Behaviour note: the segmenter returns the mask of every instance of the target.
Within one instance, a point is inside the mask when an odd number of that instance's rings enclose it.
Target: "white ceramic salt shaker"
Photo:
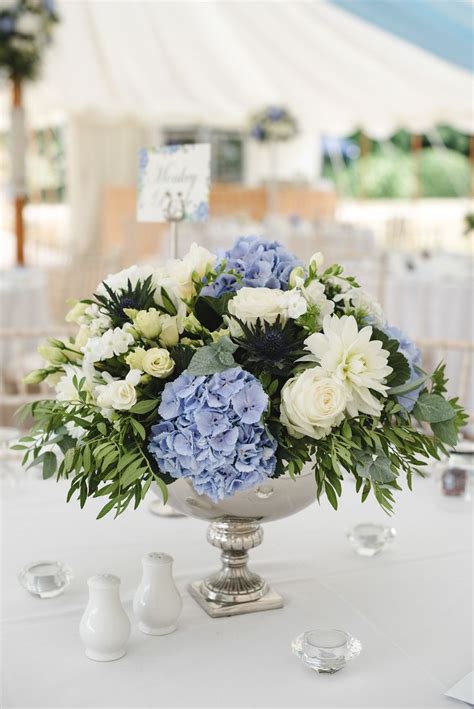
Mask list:
[[[165,635],[177,630],[177,621],[182,609],[182,599],[175,585],[172,574],[173,557],[167,554],[154,552],[145,555],[142,559],[143,575],[139,586],[135,594],[133,605],[135,615],[139,621],[138,626],[143,633],[154,635]]]
[[[130,621],[122,605],[119,594],[120,580],[117,576],[109,574],[102,574],[88,578],[89,594],[89,601],[80,623],[80,635],[86,649],[86,656],[92,660],[99,661],[111,661],[116,660],[124,656],[131,629]]]

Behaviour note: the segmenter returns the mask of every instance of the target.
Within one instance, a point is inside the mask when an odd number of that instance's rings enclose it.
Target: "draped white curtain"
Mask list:
[[[105,188],[112,186],[130,186],[136,182],[138,150],[143,146],[156,144],[157,132],[152,126],[139,122],[135,119],[128,119],[111,122],[96,118],[76,117],[69,120],[67,127],[67,152],[69,203],[71,212],[70,231],[71,249],[79,254],[98,252],[101,246],[101,222],[102,202]]]

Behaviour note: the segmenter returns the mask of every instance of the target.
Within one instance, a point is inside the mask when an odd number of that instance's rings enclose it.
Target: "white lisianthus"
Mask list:
[[[248,325],[254,325],[258,319],[273,325],[279,316],[282,323],[286,322],[289,318],[296,319],[307,311],[307,302],[298,290],[282,291],[278,289],[244,287],[229,301],[228,308],[229,314],[237,318]],[[240,333],[240,328],[231,317],[230,326],[232,334]]]
[[[65,318],[66,322],[73,322],[79,324],[81,324],[86,313],[90,305],[81,301],[76,301],[71,309],[67,313]]]
[[[162,348],[152,348],[146,351],[142,360],[142,368],[144,372],[156,378],[166,378],[173,371],[175,363],[166,349]]]
[[[149,311],[139,311],[136,315],[133,322],[135,329],[147,339],[155,339],[160,334],[162,327],[161,321],[162,317],[159,311],[152,307]]]
[[[114,356],[126,353],[130,347],[134,342],[134,337],[129,333],[118,327],[116,328],[107,330],[104,334],[99,337],[92,337],[82,349],[86,358],[91,362],[103,361],[109,359]]]
[[[334,376],[345,385],[347,400],[347,411],[350,417],[363,413],[378,417],[383,407],[378,399],[372,394],[371,390],[386,396],[387,388],[384,384],[387,376],[392,372],[392,368],[387,365],[389,354],[378,340],[371,340],[372,327],[366,326],[359,331],[356,319],[352,316],[325,316],[323,323],[323,332],[310,335],[305,341],[305,345],[311,354],[303,357],[302,360],[317,361],[328,376]]]
[[[148,266],[142,266],[132,265],[132,266],[115,274],[109,274],[104,280],[107,285],[116,293],[121,290],[127,288],[129,281],[133,289],[137,285],[138,281],[144,281],[148,277],[154,274],[154,270]],[[97,287],[95,291],[96,294],[108,297],[108,293],[104,286],[104,282],[101,282]]]
[[[376,299],[363,289],[354,287],[342,294],[336,295],[334,299],[336,302],[342,300],[348,306],[352,306],[358,316],[366,318],[368,324],[378,327],[383,327],[385,320],[382,308]]]
[[[154,284],[156,288],[155,295],[155,300],[159,305],[163,305],[161,290],[162,286],[176,307],[178,307],[178,302],[182,300],[191,298],[194,292],[194,285],[192,281],[192,274],[191,265],[180,259],[174,259],[167,262],[164,267],[158,268],[154,276]]]
[[[314,367],[303,371],[300,375],[289,380],[284,386],[281,393],[281,409],[280,420],[286,427],[289,433],[297,437],[306,436],[316,439],[320,439],[326,436],[334,426],[338,425],[343,419],[347,401],[346,391],[343,383],[336,376],[329,377],[321,367]]]
[[[196,274],[198,278],[202,278],[214,265],[217,257],[205,248],[194,243],[192,243],[189,251],[183,258],[184,263],[189,267],[191,274]]]
[[[105,372],[103,376],[107,383],[103,385],[97,385],[95,394],[98,406],[107,411],[111,409],[120,410],[129,410],[137,401],[137,395],[135,387],[139,382],[141,377],[141,372],[138,370],[131,370],[124,380],[115,380]]]
[[[324,255],[320,252],[316,252],[311,256],[310,261],[310,265],[311,267],[312,265],[316,272],[318,272],[321,268],[324,262]]]

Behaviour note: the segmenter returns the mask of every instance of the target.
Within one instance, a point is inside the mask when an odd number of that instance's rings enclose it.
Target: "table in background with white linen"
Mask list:
[[[293,517],[265,525],[265,543],[251,553],[251,563],[287,600],[284,609],[223,619],[210,619],[187,594],[186,585],[218,567],[218,552],[205,542],[206,524],[189,518],[161,518],[151,515],[146,505],[114,519],[95,520],[101,501],[88,501],[82,512],[76,502],[65,503],[66,485],[27,478],[15,486],[3,483],[3,705],[7,707],[443,707],[457,706],[442,694],[471,669],[471,635],[472,569],[471,504],[442,498],[433,479],[416,481],[415,493],[401,492],[393,522],[398,532],[394,546],[372,559],[356,557],[343,535],[348,527],[360,521],[390,521],[370,499],[362,507],[349,480],[338,513],[334,512],[325,499]],[[185,600],[178,631],[166,637],[141,635],[134,622],[127,655],[116,663],[95,663],[85,657],[77,627],[87,601],[86,577],[105,571],[118,574],[122,580],[122,598],[131,616],[131,599],[141,576],[140,556],[154,549],[169,552],[175,557],[175,577]],[[316,675],[290,653],[291,640],[302,631],[320,626],[345,628],[362,641],[362,655],[336,675]],[[17,572],[27,562],[46,558],[63,560],[73,568],[76,577],[62,597],[43,601],[30,595],[18,585]]]

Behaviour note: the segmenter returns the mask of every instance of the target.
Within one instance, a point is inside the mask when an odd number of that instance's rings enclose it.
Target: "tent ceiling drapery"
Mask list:
[[[28,91],[29,114],[41,123],[61,115],[70,117],[81,116],[108,121],[129,118],[161,125],[195,123],[236,127],[244,126],[249,113],[271,102],[284,103],[297,115],[304,132],[346,134],[359,127],[373,137],[384,137],[403,125],[416,133],[427,130],[437,123],[450,123],[470,133],[472,84],[469,72],[446,62],[326,2],[148,2],[137,0],[130,2],[58,2],[62,21],[44,67],[43,79]]]

